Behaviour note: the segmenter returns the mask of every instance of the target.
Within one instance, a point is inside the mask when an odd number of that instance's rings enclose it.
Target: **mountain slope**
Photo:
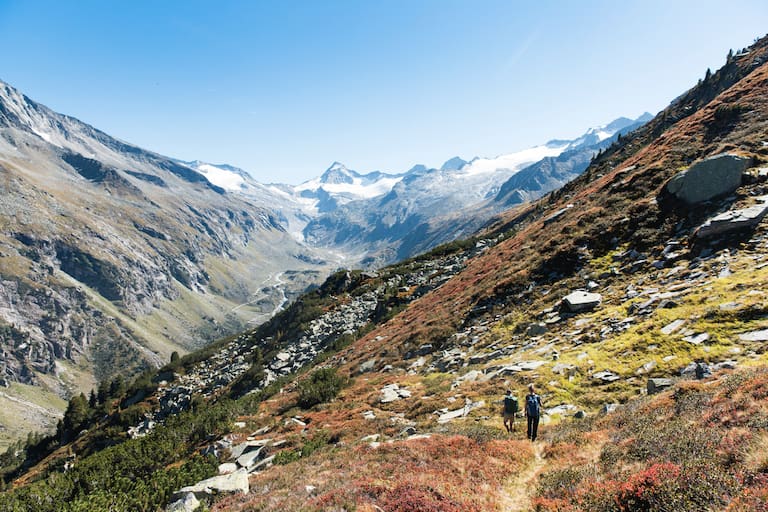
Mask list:
[[[73,392],[95,386],[96,381],[113,377],[118,370],[128,377],[143,369],[162,365],[175,350],[184,352],[203,345],[209,338],[243,329],[251,319],[268,319],[284,292],[270,287],[286,269],[309,270],[306,278],[293,273],[293,291],[300,291],[327,271],[327,267],[305,247],[296,243],[273,213],[208,181],[202,174],[175,161],[116,140],[76,119],[54,113],[0,82],[0,189],[2,197],[0,221],[0,345],[4,355],[0,370],[4,383],[32,384],[66,398]],[[39,428],[40,424],[4,422],[8,435]],[[251,282],[240,282],[241,275],[253,275]]]

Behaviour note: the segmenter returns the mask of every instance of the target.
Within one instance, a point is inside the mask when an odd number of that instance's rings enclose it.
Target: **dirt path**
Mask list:
[[[536,479],[543,469],[546,463],[542,455],[546,444],[540,441],[533,444],[535,457],[530,466],[514,477],[508,482],[505,488],[500,509],[506,512],[521,512],[531,510],[531,499],[536,488],[535,483]]]

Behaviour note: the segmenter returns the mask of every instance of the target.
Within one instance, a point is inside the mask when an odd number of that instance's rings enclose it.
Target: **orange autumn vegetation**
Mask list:
[[[328,448],[308,458],[251,477],[252,492],[246,497],[230,497],[219,502],[212,510],[374,510],[374,506],[389,511],[469,511],[494,510],[505,480],[532,461],[533,453],[530,443],[519,441],[498,441],[478,442],[462,436],[436,436],[381,444],[376,449],[364,443],[349,449]],[[309,493],[306,486],[312,486]]]

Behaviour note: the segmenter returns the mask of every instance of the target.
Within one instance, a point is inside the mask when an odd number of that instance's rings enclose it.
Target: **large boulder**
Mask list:
[[[757,200],[762,201],[755,205],[741,209],[727,211],[711,218],[701,225],[696,232],[697,238],[705,238],[754,228],[768,213],[768,196],[762,196]]]
[[[210,496],[223,493],[240,493],[247,494],[249,490],[248,472],[244,469],[241,469],[229,474],[214,477],[201,481],[194,485],[185,487],[179,490],[176,494],[179,499],[188,493],[192,493],[197,497],[201,497]]]
[[[679,173],[669,180],[666,186],[667,191],[679,199],[691,204],[703,202],[718,196],[730,193],[740,186],[743,172],[749,167],[752,159],[726,153],[705,159],[694,164],[688,169]]]
[[[658,393],[665,389],[670,388],[673,384],[673,380],[666,378],[650,378],[647,382],[647,392],[649,395]]]
[[[563,306],[567,310],[574,313],[591,310],[600,304],[602,298],[600,294],[588,292],[582,290],[578,290],[571,293],[562,299]]]

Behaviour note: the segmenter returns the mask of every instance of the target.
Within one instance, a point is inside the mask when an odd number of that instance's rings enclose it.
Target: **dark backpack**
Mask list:
[[[504,412],[510,414],[515,414],[518,410],[518,399],[513,396],[504,396]]]
[[[540,414],[540,399],[538,395],[532,394],[526,395],[526,414],[531,417],[538,417]]]

